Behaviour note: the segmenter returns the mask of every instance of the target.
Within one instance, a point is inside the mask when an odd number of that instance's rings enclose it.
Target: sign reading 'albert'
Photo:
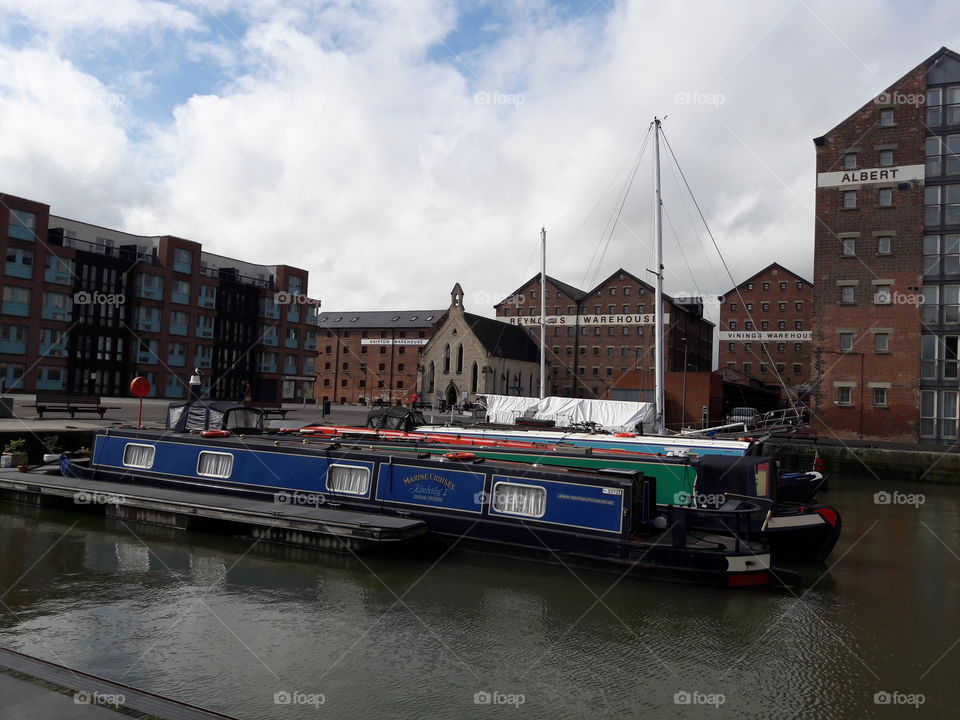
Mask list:
[[[817,177],[817,187],[822,188],[869,184],[890,183],[904,183],[914,181],[923,181],[925,176],[925,167],[922,163],[917,165],[845,170],[840,171],[819,173]]]

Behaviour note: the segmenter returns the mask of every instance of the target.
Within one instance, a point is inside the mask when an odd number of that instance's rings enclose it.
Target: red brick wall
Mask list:
[[[864,437],[900,441],[916,441],[918,427],[918,384],[921,319],[919,303],[874,304],[874,282],[891,279],[893,292],[916,297],[921,285],[923,214],[923,182],[893,188],[893,207],[879,207],[877,197],[878,184],[859,185],[856,209],[843,209],[841,188],[825,188],[816,190],[814,336],[816,389],[811,402],[815,426],[821,434],[846,438]],[[881,104],[872,100],[816,142],[817,173],[843,170],[843,151],[856,147],[858,168],[879,168],[879,147],[893,147],[893,166],[924,164],[924,105],[917,103]],[[886,90],[891,98],[925,95],[925,66],[919,66]],[[890,383],[887,408],[873,408],[871,383]],[[839,355],[839,330],[854,331],[854,355]],[[889,329],[890,353],[874,352],[874,334],[877,329]],[[851,407],[837,405],[837,382],[853,384]],[[856,282],[853,304],[841,304],[838,282]],[[855,257],[841,255],[841,238],[848,233],[857,233]],[[878,255],[876,233],[892,233],[891,254]],[[878,119],[883,108],[894,109],[894,127],[882,127]]]

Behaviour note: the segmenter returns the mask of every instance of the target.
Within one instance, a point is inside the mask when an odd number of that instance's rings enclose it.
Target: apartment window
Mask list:
[[[852,169],[856,169],[857,165],[857,153],[846,153],[843,157],[843,169],[848,170]]]
[[[192,273],[192,253],[186,249],[176,249],[174,255],[174,268],[177,272]]]
[[[7,285],[3,287],[2,312],[5,314],[26,317],[30,314],[31,291],[29,289],[15,286]],[[67,319],[65,317],[55,319]]]
[[[874,333],[874,348],[876,353],[885,353],[889,352],[889,333]]]
[[[837,405],[846,406],[852,405],[852,387],[839,387],[837,390]]]
[[[30,250],[14,248],[10,247],[7,251],[6,258],[6,275],[26,279],[32,279],[33,275],[33,252]]]
[[[877,239],[877,254],[883,255],[891,253],[891,237],[887,236],[879,236]]]
[[[854,343],[854,337],[853,333],[839,333],[839,350],[842,352],[847,352],[852,351]]]
[[[856,248],[856,238],[845,238],[841,240],[841,254],[844,256],[854,256]]]
[[[23,240],[32,241],[35,239],[35,235],[37,220],[36,214],[20,210],[10,210],[8,233],[9,237]]]
[[[893,188],[881,188],[878,192],[878,204],[882,207],[888,207],[893,205],[892,199],[893,197]]]
[[[840,302],[846,304],[850,304],[854,303],[855,299],[854,290],[855,290],[854,286],[848,285],[846,286],[841,286],[840,291]]]
[[[853,209],[857,207],[857,195],[856,191],[844,191],[842,194],[842,207],[845,209]]]
[[[893,109],[881,109],[879,116],[879,123],[881,127],[891,127],[895,125],[894,118],[894,113]]]
[[[887,404],[887,388],[873,388],[872,394],[873,396],[873,407],[885,407]]]
[[[191,285],[189,282],[181,280],[176,280],[173,282],[172,293],[172,301],[181,304],[191,304]]]
[[[882,167],[888,167],[894,165],[893,158],[893,150],[881,150],[879,153],[879,165]]]

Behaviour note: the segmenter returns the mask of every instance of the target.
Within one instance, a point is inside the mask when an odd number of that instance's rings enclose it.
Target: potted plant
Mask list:
[[[26,441],[24,438],[16,438],[8,442],[4,448],[3,453],[3,460],[0,464],[4,467],[16,467],[27,464]]]

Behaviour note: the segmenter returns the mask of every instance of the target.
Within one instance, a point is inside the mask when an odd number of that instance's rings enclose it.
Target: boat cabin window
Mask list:
[[[335,464],[330,466],[327,474],[326,487],[329,491],[360,495],[365,495],[369,491],[370,479],[370,468]]]
[[[156,448],[152,445],[141,444],[137,443],[127,443],[124,447],[122,462],[124,466],[144,469],[148,469],[153,466]]]
[[[494,485],[493,496],[493,508],[498,512],[540,518],[545,514],[546,498],[546,490],[540,486],[522,485],[503,482],[499,482]]]
[[[197,474],[203,476],[219,478],[229,478],[232,472],[234,458],[232,454],[206,451],[203,451],[199,453],[197,468]]]

